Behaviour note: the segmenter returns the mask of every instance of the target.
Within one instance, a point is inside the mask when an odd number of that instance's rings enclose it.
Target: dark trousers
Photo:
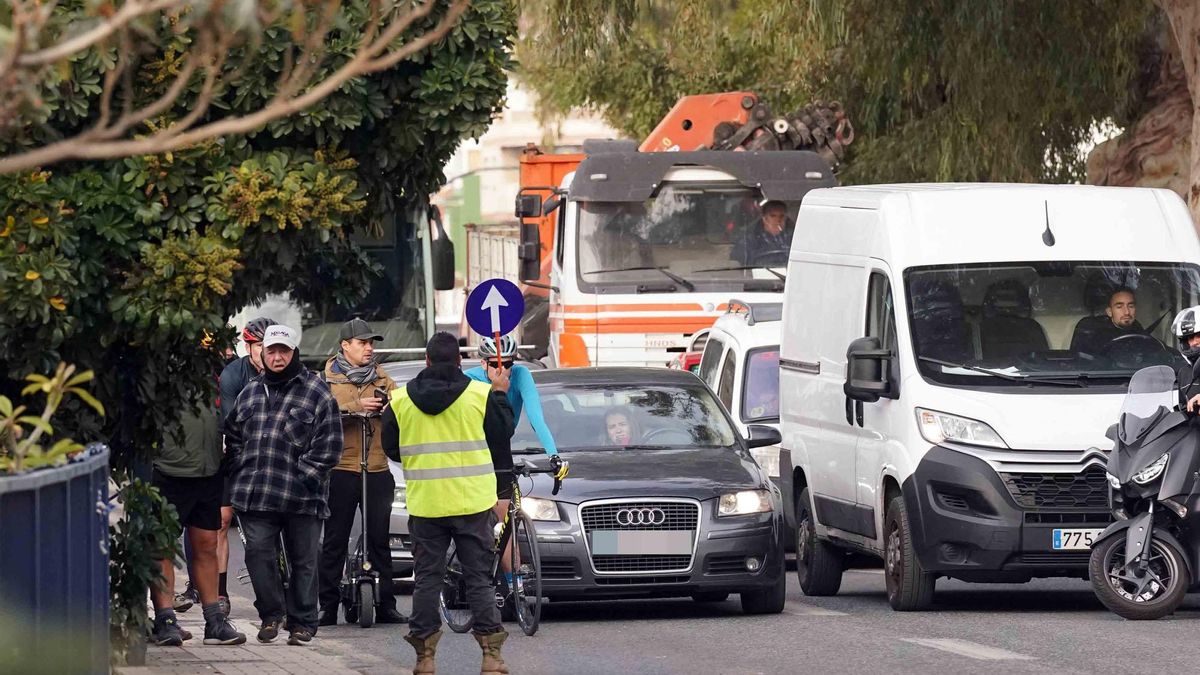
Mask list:
[[[340,586],[347,555],[350,534],[362,494],[361,477],[357,472],[333,470],[330,477],[328,503],[331,515],[325,520],[320,563],[319,596],[322,609],[336,607],[340,597]],[[368,559],[373,569],[379,571],[379,607],[395,608],[391,570],[392,570],[389,544],[391,507],[394,498],[395,482],[389,470],[367,474],[367,522],[365,527],[368,544]]]
[[[272,512],[246,511],[237,514],[246,542],[245,558],[256,599],[254,604],[262,621],[277,621],[286,615],[289,629],[307,628],[315,634],[317,627],[317,563],[322,520],[314,516]],[[281,531],[290,569],[289,588],[285,599],[280,575],[278,544]]]
[[[411,634],[418,638],[426,638],[440,628],[439,599],[445,572],[447,552],[452,539],[462,566],[468,601],[473,615],[473,633],[488,634],[502,630],[491,577],[493,534],[492,530],[493,516],[489,510],[477,514],[439,518],[425,518],[410,516],[409,525],[414,547],[415,585],[413,595],[413,610],[409,625]]]

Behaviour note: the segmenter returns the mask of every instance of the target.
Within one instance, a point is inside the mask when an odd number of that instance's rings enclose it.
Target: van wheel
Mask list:
[[[796,531],[796,569],[800,587],[806,596],[831,596],[836,594],[840,587],[844,566],[844,555],[834,546],[817,538],[813,514],[810,490],[806,487],[797,498],[796,511],[797,524]]]
[[[925,572],[916,556],[912,541],[911,531],[905,503],[902,496],[898,495],[893,498],[888,506],[885,525],[885,577],[888,601],[893,609],[899,611],[917,611],[927,609],[932,603],[936,579],[935,575]]]

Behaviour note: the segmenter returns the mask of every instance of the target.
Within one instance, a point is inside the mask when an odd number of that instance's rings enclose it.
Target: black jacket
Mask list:
[[[437,415],[451,406],[467,388],[471,380],[455,365],[434,365],[426,368],[406,385],[408,394],[414,405],[426,414]],[[511,439],[515,428],[513,412],[504,392],[492,391],[487,398],[483,426],[495,471],[512,471]],[[381,437],[384,453],[394,461],[400,462],[400,430],[395,414],[383,414],[382,419]]]
[[[251,363],[249,355],[234,360],[225,366],[219,378],[220,400],[220,416],[223,422],[233,413],[238,397],[242,391],[251,380],[258,376],[258,372]]]
[[[1178,367],[1176,371],[1176,383],[1179,390],[1180,402],[1181,409],[1186,409],[1187,401],[1200,393],[1200,371],[1200,361],[1198,361],[1196,367],[1186,363]]]

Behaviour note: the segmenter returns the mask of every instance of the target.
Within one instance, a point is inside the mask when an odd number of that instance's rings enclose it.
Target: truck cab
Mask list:
[[[752,303],[778,301],[785,284],[786,248],[772,251],[770,242],[790,239],[801,200],[809,190],[836,184],[830,168],[819,155],[809,152],[715,152],[641,153],[613,144],[585,146],[586,158],[559,184],[550,268],[548,360],[556,366],[663,365],[688,347],[692,335],[711,325],[727,308],[732,294]],[[774,202],[786,211],[785,237],[749,240],[762,228],[763,210]],[[538,227],[523,228],[521,254],[532,256],[542,248]],[[530,263],[528,279],[539,271]]]

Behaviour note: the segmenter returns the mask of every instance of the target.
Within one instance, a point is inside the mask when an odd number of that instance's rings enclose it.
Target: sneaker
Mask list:
[[[185,642],[193,638],[193,634],[185,628],[180,626],[179,630]]]
[[[196,590],[189,584],[184,591],[174,596],[173,608],[175,612],[180,613],[188,611],[194,604],[198,602],[198,595]]]
[[[267,643],[272,641],[278,637],[281,620],[266,621],[263,622],[257,636],[259,642]]]
[[[290,632],[287,644],[293,646],[301,646],[302,644],[310,642],[313,638],[313,633],[309,630],[304,628],[300,628]]]
[[[205,625],[203,645],[238,645],[246,642],[246,636],[235,629],[231,622],[224,618],[219,620]]]
[[[218,600],[221,610],[225,617],[229,617],[231,613],[231,603],[229,598],[225,596],[220,596]]]
[[[151,641],[158,646],[182,646],[185,639],[180,628],[175,619],[169,618],[155,621],[151,637]]]

